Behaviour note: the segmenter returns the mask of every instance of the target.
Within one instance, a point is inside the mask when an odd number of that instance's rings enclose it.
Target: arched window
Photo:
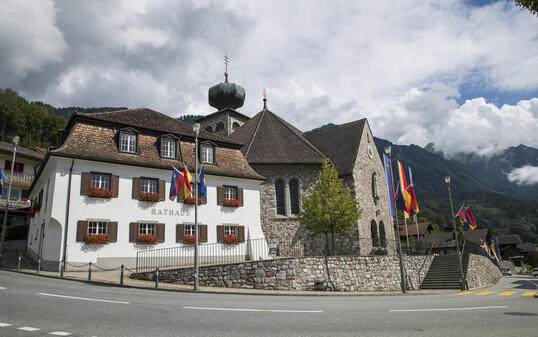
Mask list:
[[[386,236],[384,223],[381,221],[380,220],[379,227],[379,231],[380,241],[381,247],[387,247]]]
[[[213,131],[212,127],[209,125],[205,127],[205,130],[212,133]]]
[[[379,243],[378,236],[377,225],[374,219],[371,222],[371,230],[372,246],[374,247],[378,247]]]
[[[299,214],[300,210],[299,203],[299,184],[297,179],[291,179],[289,183],[290,197],[291,214]]]
[[[215,132],[218,132],[224,130],[224,123],[222,122],[218,122],[216,126]]]
[[[233,122],[232,126],[232,130],[234,131],[240,127],[239,123],[235,122]]]
[[[284,182],[280,179],[279,179],[275,181],[276,202],[277,214],[282,215],[286,215],[285,200],[285,186]]]
[[[377,205],[379,198],[377,190],[377,179],[376,172],[373,172],[372,175],[372,194],[375,206],[376,205]]]

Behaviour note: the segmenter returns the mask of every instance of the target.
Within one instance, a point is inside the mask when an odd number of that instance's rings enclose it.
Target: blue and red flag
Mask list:
[[[177,195],[181,190],[183,186],[184,182],[184,178],[182,173],[177,169],[173,166],[173,171],[169,195],[169,199],[173,201],[174,201]]]
[[[0,195],[4,194],[3,193],[4,184],[6,183],[7,179],[7,178],[4,173],[3,170],[0,169]]]
[[[477,227],[477,225],[473,215],[470,208],[468,206],[465,211],[469,224],[470,229],[473,230]]]
[[[389,200],[389,204],[391,215],[391,216],[395,216],[394,202],[393,187],[393,183],[392,168],[388,157],[384,154],[383,153],[383,157],[385,168],[386,176],[388,191]]]
[[[396,205],[398,209],[400,209],[404,212],[404,216],[407,220],[410,216],[409,217],[411,201],[411,196],[407,190],[407,185],[404,168],[402,164],[398,160],[397,164],[397,168],[399,175],[399,188],[397,189],[397,193],[396,197],[397,201]]]
[[[490,245],[490,247],[492,254],[495,258],[498,263],[500,262],[499,256],[500,258],[500,253],[498,243],[498,241],[496,237],[493,238],[491,238]]]
[[[205,168],[203,165],[201,170],[199,178],[200,184],[199,196],[205,198],[207,198],[207,193],[205,177]]]
[[[477,226],[473,215],[469,207],[462,206],[458,212],[457,213],[455,217],[459,219],[460,223],[463,227],[464,231],[474,230]]]
[[[409,172],[410,184],[407,190],[411,197],[410,210],[410,214],[414,216],[415,218],[419,211],[418,202],[417,202],[415,193],[414,192],[414,187],[412,171],[410,165],[408,168]]]

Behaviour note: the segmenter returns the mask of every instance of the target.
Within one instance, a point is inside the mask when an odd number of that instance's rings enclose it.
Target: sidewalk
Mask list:
[[[324,291],[309,291],[275,290],[251,289],[216,287],[208,287],[200,286],[198,293],[229,294],[255,295],[290,296],[385,296],[408,295],[419,295],[448,294],[457,292],[457,290],[412,290],[408,291],[404,294],[400,291],[374,291],[352,292]],[[98,271],[93,268],[91,274],[91,281],[88,280],[88,271],[66,271],[63,279],[82,282],[89,282],[97,284],[112,286],[120,286],[121,270],[107,271]],[[170,283],[159,282],[157,289],[155,286],[155,282],[139,280],[129,278],[131,272],[125,268],[123,280],[123,287],[133,288],[185,292],[194,292],[192,285],[182,285]],[[61,279],[59,272],[41,271],[37,274],[37,267],[25,261],[21,262],[21,267],[17,272],[17,255],[7,254],[9,256],[4,256],[3,264],[0,270],[3,270],[37,276]]]

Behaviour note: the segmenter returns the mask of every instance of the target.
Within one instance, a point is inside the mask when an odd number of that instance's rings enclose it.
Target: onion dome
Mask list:
[[[240,86],[234,83],[228,83],[228,74],[229,73],[225,72],[225,81],[210,88],[208,94],[208,101],[211,106],[219,110],[223,109],[228,108],[236,109],[243,106],[245,98],[245,90]]]

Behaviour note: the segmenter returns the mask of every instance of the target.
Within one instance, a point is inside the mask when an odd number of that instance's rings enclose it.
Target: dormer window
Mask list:
[[[137,151],[137,136],[135,133],[127,132],[121,132],[120,135],[120,151],[123,152],[132,153],[136,153]]]
[[[164,138],[161,141],[161,157],[168,158],[177,158],[176,151],[177,142],[174,139]]]
[[[209,144],[202,144],[200,147],[200,161],[203,163],[214,164],[215,162],[215,148],[213,145]]]

